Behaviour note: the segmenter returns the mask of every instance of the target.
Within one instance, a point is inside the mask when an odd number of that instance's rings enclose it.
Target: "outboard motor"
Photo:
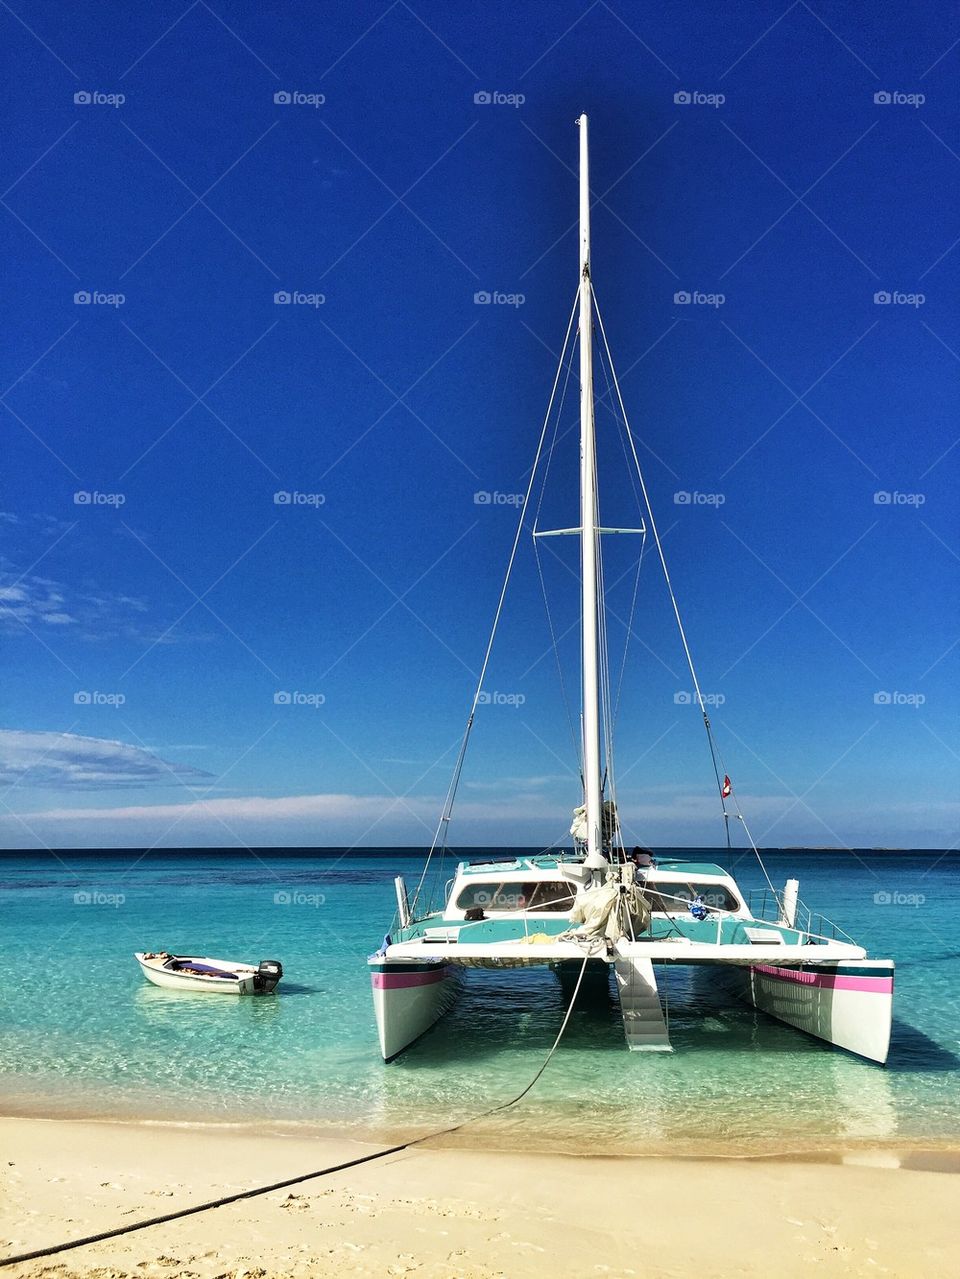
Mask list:
[[[261,960],[254,978],[254,988],[257,993],[272,993],[276,987],[283,974],[282,963],[277,960]]]

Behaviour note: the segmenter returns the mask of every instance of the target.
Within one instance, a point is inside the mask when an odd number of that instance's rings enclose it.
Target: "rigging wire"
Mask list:
[[[579,287],[570,314],[561,354],[526,491],[520,510],[510,555],[494,618],[454,769],[432,844],[414,895],[411,909],[415,911],[431,861],[440,842],[442,851],[446,849],[446,836],[479,701],[523,529],[527,506],[534,484],[563,366],[563,359],[568,345],[579,300]]]
[[[545,581],[540,553],[535,540],[534,543],[534,554],[550,633],[551,643],[555,658],[565,713],[575,757],[577,760],[581,783],[583,778],[582,743],[578,741],[574,726],[570,702],[563,673],[563,668]]]
[[[630,643],[633,631],[633,624],[636,613],[640,579],[646,540],[646,531],[641,536],[641,543],[633,589],[631,604],[624,642],[624,648],[619,673],[616,697],[613,710],[614,722],[614,729],[618,720]]]
[[[582,784],[583,778],[582,743],[578,738],[574,728],[570,701],[567,691],[552,613],[550,606],[538,541],[536,536],[556,445],[559,428],[573,365],[574,347],[571,343],[567,368],[550,443],[534,522],[533,548],[558,675],[562,700]],[[561,352],[561,365],[564,359]]]
[[[633,434],[630,430],[622,395],[616,374],[598,303],[591,282],[590,289],[600,331],[622,416],[627,430],[630,449],[643,496],[646,513],[650,525],[688,666],[706,731],[723,813],[728,846],[730,846],[729,817],[724,796],[724,786],[718,766],[718,751],[677,602],[662,545],[640,465]],[[773,885],[759,851],[747,827],[731,784],[730,789],[736,808],[735,816],[741,823],[750,845],[754,852],[769,887],[779,902],[780,897]]]
[[[647,535],[645,525],[641,534],[641,542],[627,623],[613,712],[613,729],[615,730],[619,715],[619,711],[635,617]],[[641,519],[643,515],[643,503],[627,449],[625,425],[620,415],[604,401],[609,399],[612,389],[609,372],[602,347],[597,347],[598,362],[604,378],[605,391],[596,403],[602,404],[617,422],[619,440],[627,466],[626,470]]]
[[[603,725],[606,783],[609,799],[616,805],[616,781],[615,776],[613,734],[611,692],[609,670],[609,640],[605,598],[605,580],[601,538],[598,532],[595,536],[598,583],[598,621],[601,715]],[[599,510],[594,518],[599,526]],[[611,837],[618,832],[614,828]]]

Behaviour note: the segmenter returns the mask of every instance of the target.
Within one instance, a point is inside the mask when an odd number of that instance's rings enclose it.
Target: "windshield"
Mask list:
[[[652,911],[663,913],[676,913],[685,911],[696,897],[700,896],[706,906],[726,911],[738,911],[741,907],[740,901],[726,886],[712,882],[694,882],[659,883],[658,888],[645,887],[644,892]]]
[[[457,909],[465,910],[479,907],[486,911],[545,911],[562,912],[571,909],[575,895],[573,887],[565,881],[538,880],[525,882],[517,881],[482,881],[469,885],[459,893],[456,903]]]

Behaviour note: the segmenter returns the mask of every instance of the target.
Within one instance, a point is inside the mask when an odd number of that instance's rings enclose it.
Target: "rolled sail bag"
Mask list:
[[[599,939],[609,935],[608,928],[620,895],[620,888],[618,883],[610,883],[591,888],[580,894],[569,916],[570,925],[580,925],[561,935],[563,940],[592,939]]]
[[[649,930],[651,919],[651,909],[648,901],[638,886],[632,885],[627,888],[623,898],[624,914],[629,918],[624,920],[625,925],[629,921],[629,927],[624,930],[628,935],[632,932],[633,937],[638,937]]]

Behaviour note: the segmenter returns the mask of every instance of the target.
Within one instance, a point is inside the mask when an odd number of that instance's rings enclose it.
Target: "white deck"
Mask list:
[[[609,957],[603,948],[589,957],[613,963],[616,958],[648,959],[654,962],[707,963],[742,965],[769,963],[808,965],[866,958],[865,948],[837,941],[815,945],[763,944],[718,944],[675,938],[662,941],[618,941]],[[587,952],[573,941],[530,942],[518,941],[471,943],[421,942],[395,943],[386,949],[385,961],[422,961],[440,959],[453,963],[467,963],[507,961],[533,964],[584,959]]]

